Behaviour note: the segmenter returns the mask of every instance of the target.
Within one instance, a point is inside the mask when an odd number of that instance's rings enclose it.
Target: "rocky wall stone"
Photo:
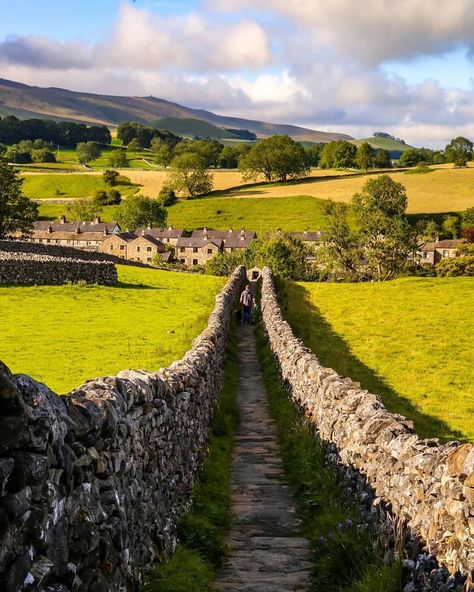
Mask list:
[[[28,591],[96,592],[137,589],[147,569],[174,549],[176,542],[175,523],[189,504],[196,475],[206,455],[210,422],[222,382],[229,322],[245,273],[244,268],[237,268],[217,298],[208,325],[182,359],[159,371],[129,370],[87,382],[61,398],[46,386],[24,375],[12,375],[6,366],[0,363],[0,591],[5,592]]]
[[[114,263],[53,256],[19,252],[6,252],[0,251],[0,285],[59,285],[69,283],[85,282],[89,284],[114,285],[118,284],[118,274]]]
[[[315,355],[294,335],[290,326],[284,319],[278,303],[271,270],[265,267],[262,274],[262,314],[264,326],[284,384],[292,398],[343,466],[360,474],[375,494],[375,503],[384,502],[394,515],[400,518],[412,534],[425,543],[428,552],[433,554],[453,573],[459,570],[470,577],[474,568],[474,445],[455,442],[440,444],[437,439],[422,439],[416,434],[412,422],[402,416],[389,413],[379,397],[361,388],[359,384],[340,376],[333,370],[322,366]]]

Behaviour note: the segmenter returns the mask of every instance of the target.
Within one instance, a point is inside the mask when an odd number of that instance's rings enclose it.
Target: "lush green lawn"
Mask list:
[[[316,230],[324,224],[323,201],[309,197],[299,196],[285,199],[259,198],[248,199],[208,198],[183,201],[171,206],[168,210],[168,220],[174,227],[190,229],[207,226],[216,229],[226,229],[231,226],[235,229],[244,228],[255,231],[261,236],[270,231],[275,231],[279,228],[288,231],[301,231],[305,229]]]
[[[333,284],[285,283],[280,294],[288,319],[296,332],[319,357],[322,363],[357,381],[372,392],[381,395],[390,410],[405,415],[414,421],[421,436],[474,440],[474,365],[472,345],[474,330],[474,280],[469,278],[407,278],[385,283],[359,284]]]
[[[153,370],[166,366],[179,357],[190,347],[192,341],[205,326],[214,303],[214,297],[224,283],[223,278],[118,266],[120,283],[119,287],[84,286],[0,287],[0,359],[14,371],[28,374],[60,393],[66,392],[89,378],[114,373],[127,368],[142,368]]]
[[[45,174],[25,175],[23,185],[23,193],[32,199],[57,198],[55,199],[85,197],[91,197],[99,190],[109,190],[112,188],[103,182],[102,175],[80,174]],[[120,191],[122,195],[129,195],[138,191],[138,186],[131,183],[122,183],[117,185],[113,188]]]

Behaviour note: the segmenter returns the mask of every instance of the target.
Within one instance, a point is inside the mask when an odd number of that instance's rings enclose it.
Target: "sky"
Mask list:
[[[375,131],[389,132],[417,146],[441,148],[454,136],[463,135],[474,140],[474,0],[365,0],[361,4],[352,0],[134,0],[14,0],[0,0],[0,77],[39,86],[56,86],[80,91],[137,96],[155,95],[188,106],[223,114],[347,133],[358,138],[370,136]]]

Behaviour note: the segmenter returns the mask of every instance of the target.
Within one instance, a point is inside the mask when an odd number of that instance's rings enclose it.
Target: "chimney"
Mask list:
[[[51,225],[49,225],[47,231],[48,233],[52,233],[52,229]]]
[[[208,239],[208,234],[207,227],[204,227],[203,230],[203,238]]]
[[[66,217],[63,215],[61,215],[59,220],[60,222],[60,224],[65,224],[66,222]]]
[[[232,225],[229,229],[229,234],[232,234],[233,232],[233,230]]]
[[[243,240],[245,239],[245,231],[242,227],[240,234],[240,239]]]
[[[101,223],[101,219],[100,216],[97,216],[94,220],[94,224],[99,224]]]
[[[169,231],[172,231],[173,229],[174,228],[170,225],[168,228]]]
[[[308,234],[308,232],[306,228],[303,233],[304,238],[306,239]]]
[[[108,230],[107,226],[106,226],[103,232],[104,236],[107,236],[108,234]]]
[[[141,236],[145,236],[146,232],[145,229],[142,229],[141,234]],[[149,225],[148,227],[147,225],[147,229],[150,229]]]
[[[151,226],[148,222],[147,226],[147,230],[151,230]]]

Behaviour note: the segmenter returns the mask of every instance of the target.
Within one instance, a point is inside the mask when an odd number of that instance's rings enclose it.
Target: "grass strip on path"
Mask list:
[[[288,480],[297,499],[306,535],[311,542],[314,563],[313,590],[328,592],[340,592],[347,589],[353,592],[397,592],[402,590],[400,562],[396,561],[389,565],[383,563],[372,527],[364,521],[356,504],[351,503],[333,469],[327,466],[324,446],[289,398],[281,385],[273,356],[262,328],[258,326],[257,339],[260,364],[268,395],[269,412],[276,422],[280,446],[280,451]]]
[[[223,387],[212,423],[208,457],[204,465],[200,479],[194,488],[192,508],[182,519],[178,525],[178,534],[179,542],[176,552],[167,560],[157,566],[152,573],[148,583],[144,588],[144,592],[210,592],[214,590],[215,569],[221,565],[228,552],[225,538],[232,522],[230,491],[230,472],[235,430],[238,422],[238,414],[236,406],[237,386],[237,362],[235,329],[230,334]]]

